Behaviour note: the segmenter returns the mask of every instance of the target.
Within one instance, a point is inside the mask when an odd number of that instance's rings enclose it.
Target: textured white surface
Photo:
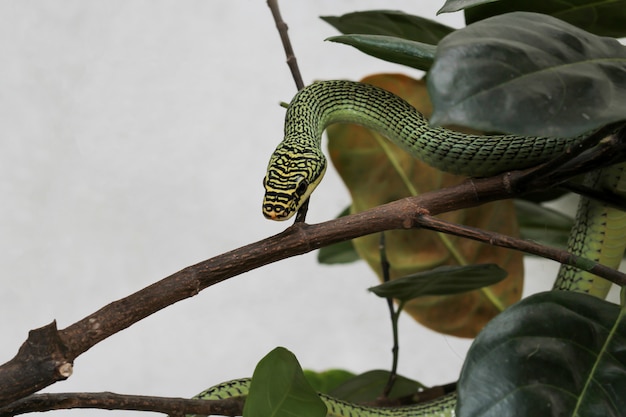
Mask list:
[[[295,90],[266,1],[189,0],[25,1],[11,0],[0,2],[0,193],[0,333],[0,363],[12,358],[30,330],[56,320],[61,329],[96,310],[186,266],[281,231],[287,225],[265,221],[260,213],[261,181],[269,155],[280,139],[284,112],[278,101],[289,101]],[[390,366],[390,332],[385,303],[365,291],[376,279],[363,263],[333,267],[318,266],[314,253],[247,273],[216,286],[160,312],[97,345],[76,360],[74,376],[46,391],[107,391],[147,395],[190,396],[212,384],[231,378],[250,375],[256,362],[276,345],[286,346],[296,354],[304,367],[321,370],[337,366],[357,372]],[[306,83],[318,78],[358,78],[376,72],[401,72],[419,77],[417,72],[370,58],[347,46],[322,41],[337,32],[317,17],[378,8],[397,9],[460,26],[461,15],[434,17],[438,2],[317,0],[308,2],[283,1],[281,6]],[[468,342],[430,332],[406,318],[401,322],[401,372],[431,385],[456,380]],[[348,202],[348,195],[331,169],[314,197],[308,221],[315,222],[333,218]],[[531,260],[531,274],[538,289],[549,287],[557,266]],[[112,415],[103,411],[56,411],[53,415]]]

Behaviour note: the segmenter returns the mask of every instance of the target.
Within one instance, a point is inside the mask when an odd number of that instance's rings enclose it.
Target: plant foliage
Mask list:
[[[515,410],[515,416],[576,416],[593,417],[622,416],[626,406],[626,309],[585,294],[561,291],[553,291],[528,297],[506,311],[491,322],[477,338],[468,353],[459,383],[459,417],[478,417],[512,415],[511,410]]]
[[[428,91],[435,107],[432,119],[434,123],[462,125],[481,130],[541,136],[576,136],[626,118],[626,48],[616,38],[626,36],[626,0],[585,1],[527,0],[447,0],[440,13],[464,10],[467,27],[457,30],[424,18],[396,11],[375,10],[321,18],[343,33],[328,40],[350,45],[372,56],[427,72]],[[483,328],[470,349],[459,382],[457,415],[462,417],[511,416],[621,416],[626,408],[626,308],[575,292],[554,291],[530,296],[507,309]],[[291,352],[279,348],[262,360],[256,369],[245,415],[324,415],[324,411]],[[502,280],[507,273],[495,265],[447,266],[388,282],[370,289],[379,296],[396,298],[403,304],[412,298],[467,291]],[[516,201],[522,235],[559,246],[564,244],[573,220],[534,202]],[[368,400],[384,389],[389,374],[378,371],[357,376],[337,370],[308,376],[317,388],[351,400]],[[324,249],[318,258],[325,263],[351,262],[366,253],[361,242],[348,242]],[[407,188],[414,187],[400,174],[398,158],[382,151],[384,161]],[[403,393],[419,388],[416,382],[399,377],[398,390]],[[389,249],[391,256],[403,256],[416,246],[398,244]],[[349,185],[354,201],[343,214],[358,208],[364,198]],[[381,167],[370,161],[367,169],[370,174]],[[387,182],[383,188],[395,191]],[[337,160],[338,151],[331,149]]]

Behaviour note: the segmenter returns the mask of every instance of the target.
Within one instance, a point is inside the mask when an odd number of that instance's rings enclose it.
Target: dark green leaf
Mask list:
[[[380,35],[364,35],[356,34],[354,35],[345,35],[328,38],[327,40],[353,46],[367,54],[387,61],[404,65],[421,70],[427,71],[432,64],[436,50],[436,46],[423,43],[390,36]]]
[[[389,377],[389,372],[382,370],[373,370],[354,377],[348,380],[338,387],[331,391],[331,396],[347,401],[355,403],[364,403],[371,402],[380,397],[387,384]],[[398,398],[408,396],[418,391],[418,390],[424,386],[417,382],[401,376],[397,375],[393,388],[389,394],[389,398]]]
[[[351,241],[344,241],[321,248],[318,253],[318,262],[322,264],[340,264],[351,263],[361,259],[356,251]]]
[[[284,348],[279,347],[273,350],[258,363],[254,372],[248,396],[246,400],[243,412],[243,417],[291,417],[295,416],[304,417],[326,417],[327,408],[313,388],[309,385],[297,360],[293,354]]]
[[[623,416],[626,409],[626,331],[625,312],[616,305],[585,294],[562,291],[552,291],[531,296],[506,310],[489,323],[479,335],[469,350],[458,385],[459,405],[457,409],[459,417],[480,417],[513,415],[517,417],[536,416],[567,416],[592,417]]]
[[[515,206],[522,238],[532,240],[545,245],[554,246],[564,248],[566,246],[569,235],[574,223],[573,218],[555,210],[524,200],[515,200]]]
[[[550,15],[592,33],[603,36],[609,36],[618,38],[626,36],[626,0],[600,0],[596,1],[582,0],[526,0],[522,1],[510,0],[504,0],[492,2],[476,1],[469,1],[448,1],[445,7],[450,3],[456,3],[450,7],[457,10],[465,9],[465,18],[468,25],[474,22],[490,17],[516,11],[535,12]]]
[[[368,289],[380,297],[397,299],[404,302],[418,297],[430,295],[445,295],[461,293],[492,285],[504,279],[507,275],[506,271],[494,264],[482,264],[480,265],[456,266],[444,266],[389,281]]]
[[[351,263],[361,259],[354,246],[351,240],[334,244],[321,248],[318,253],[318,262],[322,264],[338,264]],[[350,214],[351,210],[351,206],[347,206],[337,217],[338,218]]]
[[[439,43],[435,62],[428,76],[429,92],[435,108],[431,121],[435,124],[457,124],[476,128],[483,131],[498,131],[526,135],[573,137],[625,118],[626,98],[626,48],[614,39],[598,37],[547,15],[522,12],[516,12],[483,20],[453,33]]]
[[[497,2],[500,0],[446,0],[445,4],[436,14],[446,13],[450,13],[476,6],[487,3]]]
[[[562,197],[571,192],[564,189],[546,189],[544,190],[539,190],[525,194],[519,197],[524,200],[536,203],[550,202]]]
[[[308,370],[304,370],[304,375],[308,382],[316,392],[328,394],[328,393],[356,375],[348,371],[338,369],[326,370],[328,371],[318,372]]]
[[[374,10],[372,11],[356,12],[347,14],[340,16],[326,16],[320,17],[325,21],[333,26],[343,34],[356,34],[385,35],[435,45],[445,36],[455,29],[421,17],[409,15],[400,11],[382,10]]]

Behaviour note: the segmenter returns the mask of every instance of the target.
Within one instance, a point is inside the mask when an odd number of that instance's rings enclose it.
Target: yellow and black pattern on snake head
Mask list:
[[[512,135],[470,135],[430,125],[424,116],[403,99],[389,92],[371,85],[340,80],[316,82],[299,91],[289,105],[286,113],[284,139],[271,157],[264,183],[266,191],[262,210],[267,219],[285,220],[294,215],[320,181],[326,167],[326,162],[321,150],[322,133],[327,126],[334,123],[354,123],[380,133],[415,157],[434,167],[447,172],[477,177],[489,176],[515,169],[521,169],[537,165],[563,152],[570,146],[574,146],[587,135],[571,138],[528,137]]]
[[[293,216],[311,194],[321,180],[326,170],[326,159],[322,152],[310,147],[304,149],[297,143],[282,142],[271,156],[266,175],[263,182],[265,193],[262,210],[265,217],[272,220],[287,220]]]

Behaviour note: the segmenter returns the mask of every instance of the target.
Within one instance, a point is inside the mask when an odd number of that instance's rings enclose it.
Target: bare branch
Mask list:
[[[128,410],[157,412],[168,414],[173,417],[182,416],[187,414],[210,415],[237,416],[242,414],[244,400],[240,396],[221,400],[186,399],[170,397],[159,397],[117,394],[108,392],[100,393],[61,393],[39,394],[29,396],[0,409],[0,417],[8,417],[26,413],[66,409],[86,409]]]
[[[283,20],[281,16],[278,4],[278,0],[268,0],[267,3],[271,11],[285,51],[286,57],[286,61],[290,69],[298,90],[304,89],[304,84],[290,40],[288,34],[288,26]]]
[[[429,230],[433,230],[466,238],[486,243],[492,245],[517,250],[551,259],[560,263],[570,265],[585,271],[592,273],[610,280],[619,285],[626,285],[626,274],[620,272],[612,268],[607,267],[594,261],[574,255],[566,251],[550,247],[526,240],[520,239],[494,232],[487,231],[477,228],[450,223],[428,215],[423,215],[420,220],[421,227]]]
[[[580,174],[606,165],[606,159],[595,157],[595,153],[614,155],[619,152],[623,161],[624,151],[615,143],[612,147],[598,146],[581,162],[576,164],[578,171],[568,168],[566,174],[554,172],[549,180],[535,177],[527,183],[524,179],[536,169],[512,172],[488,178],[469,180],[455,186],[386,204],[363,212],[317,224],[296,223],[279,234],[220,255],[188,267],[129,296],[108,305],[66,328],[57,331],[54,324],[32,332],[15,357],[0,367],[0,406],[4,406],[69,376],[74,359],[101,341],[152,314],[172,304],[195,295],[205,288],[240,274],[283,259],[303,254],[330,244],[392,229],[405,229],[423,226],[424,214],[433,215],[455,210],[477,206],[488,202],[517,196],[531,190],[536,191],[548,188],[567,179],[567,175]],[[572,258],[553,257],[544,247],[536,251],[538,255],[578,265],[586,265]],[[621,285],[626,283],[622,276],[608,275],[594,268],[593,272]],[[520,249],[524,246],[519,242],[512,242],[509,247]]]

